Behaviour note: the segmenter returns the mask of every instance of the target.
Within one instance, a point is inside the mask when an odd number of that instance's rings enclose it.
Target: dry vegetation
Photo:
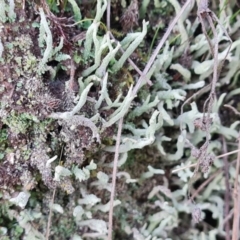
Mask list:
[[[239,191],[240,145],[238,128],[240,111],[239,101],[240,17],[238,3],[234,1],[187,0],[184,4],[175,0],[154,1],[96,0],[51,0],[29,1],[0,0],[0,210],[0,239],[69,239],[73,240],[88,239],[119,239],[150,240],[171,239],[176,240],[199,239],[239,239]]]

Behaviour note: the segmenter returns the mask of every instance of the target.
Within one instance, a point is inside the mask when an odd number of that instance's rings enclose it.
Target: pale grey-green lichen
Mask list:
[[[85,46],[84,53],[84,58],[87,59],[89,58],[89,55],[91,51],[92,45],[92,43],[95,39],[95,44],[98,45],[98,41],[96,38],[96,34],[94,37],[94,31],[96,32],[97,28],[98,30],[99,22],[106,9],[107,5],[107,0],[98,0],[97,2],[97,6],[96,15],[93,22],[89,28],[88,29],[86,35],[86,40],[84,46]],[[103,1],[103,5],[102,3]]]
[[[143,28],[141,33],[129,44],[128,48],[127,48],[122,56],[118,61],[118,62],[113,65],[113,69],[114,71],[118,71],[123,65],[127,59],[134,51],[139,45],[143,40],[143,39],[147,33],[147,27],[149,23],[144,20],[143,23]],[[130,40],[131,42],[131,39]]]
[[[44,46],[44,41],[46,44],[46,48],[44,51],[43,57],[38,67],[38,72],[39,74],[44,73],[47,69],[46,63],[54,56],[55,58],[55,60],[60,61],[65,60],[70,58],[70,56],[62,53],[58,54],[58,52],[62,49],[63,45],[63,39],[62,37],[59,44],[60,45],[55,48],[53,48],[53,39],[52,34],[47,21],[46,18],[45,14],[42,8],[39,8],[40,15],[41,19],[40,24],[39,46],[42,47]]]
[[[96,110],[99,109],[104,99],[108,105],[111,106],[112,104],[112,102],[110,98],[109,98],[107,86],[108,76],[108,74],[107,71],[102,81],[100,81],[101,85],[100,97],[99,98],[95,105],[95,108]]]
[[[95,50],[95,59],[94,57],[95,64],[90,67],[83,72],[83,76],[87,76],[93,72],[93,71],[97,69],[101,62],[101,56],[103,51],[108,45],[107,39],[108,35],[104,35],[104,37],[100,40],[97,39],[97,36],[96,36],[99,24],[100,23],[93,23],[90,27],[94,28],[93,29],[92,31],[93,31],[92,37],[93,39]],[[89,37],[87,34],[86,37]]]
[[[0,14],[0,21],[4,23],[5,22],[9,21],[12,22],[15,20],[16,16],[15,11],[14,12],[15,5],[14,0],[8,0],[8,3],[6,3],[6,0],[1,0],[0,3],[1,7]]]
[[[74,14],[75,20],[77,22],[81,20],[82,18],[80,9],[77,4],[75,0],[67,0],[71,3]]]
[[[130,108],[131,101],[132,101],[134,97],[131,96],[132,92],[132,87],[133,87],[132,85],[129,89],[129,90],[127,95],[118,109],[114,111],[114,113],[110,115],[109,120],[108,122],[104,123],[104,128],[105,128],[109,127],[115,123],[122,117],[127,113],[129,106]]]
[[[2,56],[2,52],[3,54],[4,48],[0,37],[0,59]],[[0,31],[1,31],[1,30],[0,29]]]
[[[109,53],[106,56],[102,61],[101,65],[99,67],[96,72],[96,75],[100,77],[104,77],[102,76],[106,73],[107,67],[112,59],[113,59],[120,48],[122,46],[118,43],[117,45],[114,50],[111,44],[110,39],[108,36],[107,40],[109,49]],[[109,36],[108,34],[106,35]]]
[[[102,201],[101,195],[107,196],[111,190],[111,178],[110,174],[113,163],[112,153],[116,151],[115,144],[116,123],[124,116],[123,131],[120,141],[120,158],[118,164],[121,168],[117,176],[118,198],[114,201],[116,219],[122,222],[121,229],[125,238],[131,236],[138,240],[174,239],[178,237],[185,239],[198,239],[203,238],[214,239],[218,236],[225,236],[223,225],[224,200],[217,195],[226,190],[223,173],[216,177],[196,198],[198,205],[190,204],[185,200],[189,189],[189,182],[195,170],[190,168],[179,171],[177,175],[168,173],[172,166],[186,166],[197,161],[190,153],[191,148],[197,149],[207,136],[194,125],[194,121],[204,116],[201,106],[205,95],[201,93],[180,113],[179,106],[194,89],[199,89],[205,86],[212,73],[213,60],[210,54],[205,36],[196,32],[199,23],[187,20],[188,10],[176,27],[173,37],[180,36],[181,47],[170,39],[159,54],[147,76],[154,84],[151,88],[143,85],[137,97],[132,95],[132,86],[128,88],[124,76],[126,72],[134,80],[138,80],[135,71],[125,63],[127,59],[136,50],[139,66],[146,65],[144,51],[150,42],[143,44],[143,37],[149,34],[147,39],[152,38],[152,25],[147,34],[147,23],[143,22],[142,32],[128,33],[120,43],[125,52],[120,56],[120,45],[111,40],[109,32],[105,33],[100,27],[102,17],[106,10],[107,1],[98,0],[95,18],[90,26],[83,24],[82,29],[87,28],[83,45],[74,45],[72,50],[83,62],[78,62],[80,71],[76,72],[75,78],[79,78],[79,89],[75,93],[64,90],[68,106],[58,110],[51,108],[35,117],[36,109],[27,115],[16,110],[8,111],[10,100],[6,97],[1,103],[0,115],[4,130],[8,130],[13,140],[21,142],[20,136],[31,135],[32,145],[27,137],[22,140],[28,143],[16,150],[12,147],[5,148],[7,159],[12,162],[16,161],[16,166],[21,166],[18,161],[19,156],[26,161],[30,159],[31,165],[39,171],[35,180],[26,170],[21,178],[25,188],[29,186],[28,179],[32,187],[36,188],[34,181],[40,177],[44,184],[50,188],[51,181],[61,188],[53,206],[56,211],[55,215],[61,214],[61,228],[67,218],[67,227],[77,226],[78,232],[73,229],[70,235],[61,237],[76,239],[87,238],[105,238],[107,233],[107,223],[95,217],[109,211],[109,201]],[[51,60],[61,61],[70,57],[62,53],[65,40],[60,36],[55,48],[53,36],[54,26],[40,7],[40,19],[39,47],[44,57],[32,55],[31,48],[33,44],[30,34],[20,33],[14,41],[6,40],[1,35],[0,54],[5,59],[6,50],[12,57],[7,58],[7,63],[16,62],[16,75],[9,83],[17,81],[16,89],[26,86],[28,99],[44,103],[39,106],[48,106],[56,100],[47,91],[48,79],[42,79],[43,71],[47,75],[52,71],[51,83],[61,78],[55,69],[47,68]],[[220,91],[227,86],[228,94],[218,95],[211,114],[212,122],[210,134],[215,136],[207,146],[207,150],[215,155],[220,154],[222,147],[219,136],[223,136],[228,141],[237,139],[239,122],[234,119],[226,119],[222,105],[238,97],[239,93],[238,84],[239,40],[234,38],[231,50],[223,67],[218,85]],[[36,207],[27,205],[24,211],[11,210],[10,214],[25,231],[23,236],[30,239],[45,239],[38,229],[34,229],[32,221],[38,221],[41,229],[46,229],[47,215],[41,212],[37,202]],[[180,222],[183,215],[188,225],[191,212],[198,216],[202,210],[210,212],[217,223],[215,229],[203,231],[192,226],[176,237],[176,231],[181,230]],[[157,1],[151,2],[146,0],[142,2],[141,14],[148,12],[151,23],[156,22],[156,15],[169,3]],[[224,59],[227,49],[227,39],[217,25],[220,48],[219,53],[219,61]],[[5,22],[14,20],[12,12],[8,7],[6,1],[1,0],[2,5],[0,17]],[[179,55],[187,44],[193,61],[186,67],[184,62],[179,61]],[[238,34],[239,20],[237,15],[234,24],[228,16],[223,23],[230,28],[230,35]],[[203,177],[211,174],[223,167],[223,161],[216,159],[209,170]],[[95,142],[95,137],[101,150],[92,159],[92,153],[96,144],[83,151],[82,147]],[[76,7],[73,14],[77,20],[84,19],[85,9]],[[65,209],[62,199],[63,191],[73,195],[68,196],[69,203]],[[234,181],[235,173],[234,166],[229,166],[230,181]],[[220,12],[221,18],[232,9],[227,4],[224,10]],[[62,145],[64,149],[62,159],[58,156],[59,163],[51,157],[60,155]],[[26,57],[16,53],[18,48],[27,52]],[[154,213],[142,214],[147,205]],[[130,221],[126,221],[131,213],[134,218],[135,225]],[[0,150],[6,141],[6,137],[1,137]],[[12,198],[9,193],[4,195],[4,202]],[[140,209],[136,203],[139,199],[144,202]],[[17,107],[27,106],[18,99]],[[175,11],[179,10],[178,2],[174,2]],[[158,24],[167,20],[157,17]],[[59,232],[53,227],[52,231],[58,237]],[[10,8],[14,9],[13,1],[9,1]],[[30,205],[36,198],[30,196]],[[155,6],[154,15],[150,6]],[[175,77],[175,73],[180,74],[179,78]],[[206,217],[202,211],[201,218]],[[68,1],[75,5],[76,1]],[[51,197],[47,196],[47,204]],[[39,71],[35,75],[37,66]],[[12,136],[13,131],[18,134]]]
[[[46,48],[44,52],[43,58],[40,64],[39,65],[39,72],[45,71],[44,70],[45,64],[46,64],[49,58],[51,58],[52,54],[53,47],[53,43],[52,34],[48,25],[44,12],[42,8],[39,9],[41,18],[40,27],[39,45],[42,46],[43,46],[43,40],[46,41]],[[46,36],[45,34],[46,32]]]
[[[148,95],[147,99],[145,99],[142,106],[138,107],[137,106],[134,110],[129,113],[128,118],[130,119],[141,116],[141,115],[149,110],[154,108],[159,102],[159,100],[157,96],[155,98],[151,103],[150,100],[151,95]]]

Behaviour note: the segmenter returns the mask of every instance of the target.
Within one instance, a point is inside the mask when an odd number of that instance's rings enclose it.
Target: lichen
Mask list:
[[[233,113],[223,107],[225,103],[239,110],[239,46],[239,15],[233,12],[237,4],[216,6],[222,24],[226,27],[233,42],[229,53],[226,57],[229,42],[222,28],[216,23],[219,48],[218,58],[219,80],[216,87],[216,96],[209,114],[203,106],[210,87],[206,87],[212,80],[214,58],[211,54],[206,36],[199,31],[199,24],[190,13],[193,4],[186,10],[147,73],[137,95],[134,87],[156,44],[156,38],[164,33],[164,28],[169,25],[172,15],[180,11],[179,1],[109,1],[105,0],[91,1],[47,1],[49,6],[26,1],[24,6],[13,0],[1,0],[0,19],[2,23],[0,30],[0,186],[0,232],[7,239],[45,239],[50,211],[52,215],[49,239],[105,239],[108,231],[107,224],[112,186],[113,155],[116,151],[117,122],[123,117],[123,129],[120,139],[116,194],[114,202],[114,239],[192,239],[225,237],[223,192],[227,191],[225,184],[226,176],[222,173],[223,161],[216,157],[222,153],[224,138],[229,151],[234,150],[234,142],[238,135],[239,121]],[[111,2],[111,25],[109,29],[103,24],[107,9],[107,2]],[[221,172],[196,194],[198,185],[217,172]],[[229,156],[229,183],[234,182],[235,168]],[[197,169],[187,167],[196,162]],[[152,86],[147,85],[147,79],[151,81]],[[129,63],[130,59],[139,67]],[[193,219],[198,225],[191,224]]]

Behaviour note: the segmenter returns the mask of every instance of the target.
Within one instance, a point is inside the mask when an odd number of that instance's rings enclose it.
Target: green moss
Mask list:
[[[18,114],[14,111],[12,111],[9,116],[8,116],[2,121],[7,125],[8,125],[12,132],[17,133],[15,134],[22,133],[26,133],[26,132],[33,123],[35,121],[37,121],[36,117],[31,115],[27,113]]]
[[[5,129],[1,129],[0,132],[0,160],[4,158],[5,154],[5,149],[6,149],[8,144],[7,141],[7,130]]]

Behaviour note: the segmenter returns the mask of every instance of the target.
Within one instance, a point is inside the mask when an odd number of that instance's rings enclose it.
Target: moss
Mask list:
[[[21,133],[25,134],[27,130],[31,127],[34,121],[37,121],[36,117],[33,116],[27,113],[17,114],[16,112],[12,111],[9,116],[4,119],[3,118],[3,123],[7,125],[8,125],[12,132],[13,132],[16,134]]]
[[[7,149],[7,143],[8,145],[7,140],[7,132],[6,128],[2,129],[0,131],[0,160],[3,159],[5,154],[4,154],[6,147]]]
[[[119,169],[116,198],[121,201],[121,205],[115,208],[114,239],[132,239],[134,235],[142,239],[180,237],[173,230],[181,219],[181,212],[185,213],[184,221],[190,226],[183,237],[194,239],[192,231],[199,235],[203,227],[210,234],[204,223],[192,227],[190,215],[191,207],[185,203],[188,186],[183,180],[190,177],[191,169],[178,176],[171,173],[171,169],[183,161],[187,163],[193,160],[190,155],[188,146],[182,141],[185,136],[196,145],[200,146],[203,136],[193,123],[197,114],[201,116],[201,111],[206,95],[200,94],[196,100],[198,107],[194,113],[185,109],[185,115],[180,115],[180,107],[186,96],[190,96],[197,87],[198,78],[211,79],[211,72],[204,72],[201,66],[211,61],[206,42],[197,25],[193,13],[183,25],[187,34],[187,41],[182,42],[184,35],[177,25],[162,50],[148,75],[154,86],[143,86],[136,97],[132,97],[132,87],[139,78],[138,72],[126,61],[128,55],[140,69],[144,68],[155,45],[171,21],[175,10],[168,1],[132,1],[141,8],[141,15],[138,22],[138,7],[131,8],[131,1],[117,0],[111,1],[111,31],[122,44],[126,54],[122,54],[118,49],[120,45],[113,41],[104,24],[104,18],[107,1],[70,1],[77,4],[81,12],[76,8],[75,17],[84,21],[68,26],[73,23],[73,12],[71,4],[67,1],[48,0],[49,8],[33,1],[26,0],[24,10],[19,2],[15,5],[16,22],[4,8],[4,27],[0,29],[1,49],[2,56],[0,60],[0,117],[0,179],[5,187],[4,200],[0,199],[1,207],[7,208],[0,213],[5,222],[0,222],[1,226],[5,224],[8,230],[6,238],[10,239],[31,238],[45,234],[50,203],[55,192],[54,202],[62,207],[64,213],[53,212],[50,239],[68,239],[74,235],[101,234],[92,230],[92,222],[101,224],[95,219],[107,221],[107,205],[111,188],[112,161],[114,157],[118,119],[124,116],[123,129],[121,140],[121,162],[127,161]],[[216,184],[210,183],[208,190],[199,197],[201,207],[211,206],[211,210],[219,223],[223,220],[221,215],[223,199],[217,195],[225,190],[223,178]],[[234,46],[221,74],[217,92],[222,93],[231,88],[227,84],[236,73],[239,54],[239,41],[234,39]],[[236,117],[227,120],[224,130],[217,114],[222,111],[218,102],[214,116],[213,137],[219,144],[210,149],[220,153],[220,136],[230,137],[235,136],[237,123],[229,129]],[[32,193],[25,210],[20,211],[17,206],[9,205],[8,200],[23,189]],[[124,34],[120,22],[121,17],[129,6],[127,17],[134,17],[134,26],[127,21],[121,22],[133,29]],[[101,200],[95,207],[78,200],[90,195]],[[187,83],[176,64],[189,69],[191,85]],[[179,137],[179,126],[181,119],[191,127],[186,134]],[[54,175],[59,168],[67,170],[69,176],[59,177],[59,182],[54,181]],[[226,41],[218,30],[220,50],[224,52]],[[238,35],[237,25],[233,27],[226,16],[222,16],[234,32],[233,38]],[[76,207],[82,210],[78,220],[72,216]],[[88,168],[93,159],[98,168],[91,172]],[[141,23],[143,19],[150,21],[149,25],[145,24],[143,34]],[[214,161],[211,175],[221,162]],[[237,88],[238,84],[236,76],[231,89]],[[186,42],[189,46],[186,53],[181,52]],[[224,232],[220,225],[213,230]],[[231,7],[227,5],[225,13],[231,12]],[[223,101],[230,102],[231,94]],[[150,174],[161,173],[164,167],[165,175]],[[11,220],[9,209],[15,214]],[[238,107],[237,96],[233,106]],[[231,168],[230,182],[234,177]],[[87,226],[77,226],[84,221]],[[25,220],[24,224],[18,216],[22,216]],[[229,114],[224,112],[221,117],[225,117]],[[49,9],[53,11],[55,15],[50,13]]]

